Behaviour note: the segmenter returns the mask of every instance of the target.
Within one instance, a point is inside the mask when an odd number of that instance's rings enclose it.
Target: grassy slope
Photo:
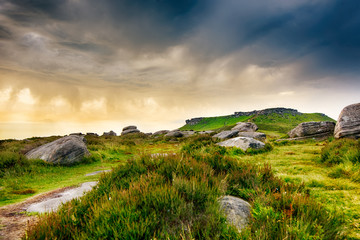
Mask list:
[[[231,125],[235,125],[238,122],[244,122],[251,118],[251,115],[250,117],[246,116],[236,117],[222,116],[218,116],[220,117],[210,117],[202,119],[198,124],[194,125],[186,125],[180,128],[180,130],[187,130],[204,131],[218,129],[227,126]]]
[[[303,144],[297,144],[289,146],[276,146],[273,151],[268,153],[254,156],[240,156],[241,160],[257,164],[269,163],[278,176],[288,182],[300,183],[303,182],[311,189],[311,195],[326,205],[328,209],[337,209],[344,212],[350,229],[350,236],[354,239],[360,239],[360,184],[345,178],[332,178],[328,175],[335,170],[338,166],[328,167],[313,160],[320,157],[321,150],[325,144],[323,143],[309,143]]]
[[[217,117],[205,118],[195,125],[185,125],[179,129],[184,130],[192,130],[199,131],[214,130],[228,126],[230,127],[234,125],[238,122],[244,122],[250,120],[258,125],[260,131],[277,136],[285,134],[300,123],[304,122],[313,121],[335,121],[330,118],[319,113],[308,113],[294,116],[288,113],[282,115],[276,114],[253,116],[249,117],[245,116],[234,118],[227,116],[221,116]]]

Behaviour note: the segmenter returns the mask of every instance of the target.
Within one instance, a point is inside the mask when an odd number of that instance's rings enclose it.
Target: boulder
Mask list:
[[[219,201],[221,210],[226,214],[227,222],[233,225],[240,231],[247,226],[250,220],[251,214],[251,205],[247,202],[240,198],[235,197],[231,196],[223,196]]]
[[[265,133],[257,132],[239,132],[238,135],[240,137],[246,137],[253,138],[260,141],[265,141],[266,139],[266,135]]]
[[[213,137],[215,138],[215,137],[220,139],[224,139],[231,138],[237,136],[237,134],[240,132],[237,130],[226,130],[228,131],[223,131],[219,133],[214,135]]]
[[[133,133],[137,133],[141,132],[137,129],[129,129],[122,131],[121,135],[123,135],[121,136],[129,134]]]
[[[301,139],[308,138],[321,138],[333,135],[335,124],[334,122],[327,121],[324,121],[320,122],[305,122],[301,123],[289,132],[288,134],[290,138],[303,138]]]
[[[66,165],[70,165],[82,161],[84,156],[89,156],[90,154],[83,140],[83,137],[79,136],[71,135],[73,136],[67,136],[41,146],[30,151],[25,155],[29,159],[41,159],[47,162],[55,164]]]
[[[104,131],[103,136],[117,136],[117,134],[113,131],[109,131],[111,132],[105,132]]]
[[[210,134],[214,132],[215,131],[208,130],[210,131],[203,131],[197,133],[199,134]]]
[[[153,136],[161,135],[166,134],[170,132],[169,130],[159,130],[161,131],[157,131],[153,133]]]
[[[133,125],[125,127],[121,130],[123,131],[126,131],[132,129],[137,129],[137,127]]]
[[[238,122],[236,126],[231,129],[234,130],[238,130],[240,132],[254,132],[258,130],[258,128],[256,124],[251,122]]]
[[[217,143],[217,145],[227,147],[236,147],[241,149],[244,151],[245,151],[249,148],[256,149],[260,149],[265,147],[265,145],[263,142],[256,140],[252,138],[244,137],[235,137],[219,143]]]
[[[70,136],[84,136],[84,133],[83,135],[80,131],[79,133],[72,133],[68,135]]]
[[[177,138],[182,137],[185,135],[180,131],[175,130],[175,131],[168,132],[168,133],[164,135],[167,137],[173,137]]]
[[[356,103],[358,104],[353,104],[346,107],[342,110],[340,114],[335,128],[334,135],[335,138],[352,138],[359,139],[360,137],[360,103]]]

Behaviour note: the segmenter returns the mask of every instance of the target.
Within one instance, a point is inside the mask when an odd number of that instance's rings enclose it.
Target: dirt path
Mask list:
[[[20,239],[24,234],[27,227],[31,226],[37,223],[38,219],[38,215],[32,216],[27,214],[26,209],[32,204],[42,202],[52,198],[56,197],[60,194],[68,190],[75,188],[76,187],[67,187],[59,189],[49,192],[35,196],[21,203],[14,204],[6,206],[0,208],[0,239],[13,240]]]

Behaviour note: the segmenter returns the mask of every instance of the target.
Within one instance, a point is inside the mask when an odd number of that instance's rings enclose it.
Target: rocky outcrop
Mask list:
[[[166,134],[170,132],[169,130],[159,130],[161,131],[157,131],[153,133],[153,136],[156,136]]]
[[[109,132],[105,132],[104,131],[103,136],[117,136],[117,134],[113,131],[112,130]]]
[[[358,104],[353,104],[346,107],[342,110],[340,114],[335,128],[334,135],[335,138],[352,138],[359,139],[360,137],[360,103],[356,103]]]
[[[301,113],[294,109],[288,108],[267,108],[269,109],[257,110],[256,110],[248,112],[235,112],[234,114],[225,116],[224,117],[230,118],[234,118],[242,116],[252,116],[261,115],[280,114],[278,115],[290,114],[294,116],[297,115],[301,115],[304,113]],[[197,124],[205,118],[203,117],[199,117],[195,118],[189,119],[185,121],[187,125],[195,125]]]
[[[251,205],[247,202],[240,198],[235,197],[231,196],[223,196],[219,201],[221,210],[226,214],[227,222],[233,225],[240,231],[247,226],[250,220],[251,214]]]
[[[169,133],[165,134],[165,137],[173,137],[177,138],[182,137],[185,135],[180,131],[174,130],[176,131],[167,132]]]
[[[182,134],[186,137],[188,137],[193,135],[197,132],[193,131],[181,131]]]
[[[305,122],[301,123],[296,127],[289,132],[288,134],[290,138],[300,138],[304,139],[309,138],[321,138],[333,135],[335,124],[334,122],[327,121],[323,121],[321,122]]]
[[[254,132],[258,130],[258,126],[254,123],[250,122],[238,122],[235,127],[232,128],[232,130],[238,130],[240,132]]]
[[[238,135],[240,137],[244,137],[253,138],[260,141],[265,141],[266,139],[266,135],[265,133],[257,132],[239,132]]]
[[[231,138],[237,136],[237,134],[240,132],[237,130],[225,130],[227,131],[223,131],[217,134],[216,134],[213,136],[214,138],[225,139]]]
[[[209,130],[211,131],[201,131],[197,133],[201,135],[204,134],[210,134],[215,132],[213,131]]]
[[[121,132],[122,137],[124,135],[135,133],[139,133],[140,132],[137,128],[136,126],[126,126],[128,127],[124,127],[122,133]]]
[[[219,143],[217,143],[217,145],[227,147],[236,147],[241,149],[244,151],[245,151],[250,148],[255,149],[260,149],[265,147],[265,145],[263,142],[256,140],[252,138],[244,137],[235,137]]]
[[[122,131],[126,131],[132,129],[137,129],[137,127],[133,125],[129,125],[131,126],[124,127],[122,130]]]
[[[84,156],[89,156],[90,154],[83,140],[83,137],[79,136],[67,136],[41,146],[30,151],[25,155],[29,159],[41,159],[47,162],[55,164],[66,165],[71,165],[78,162],[82,161]]]

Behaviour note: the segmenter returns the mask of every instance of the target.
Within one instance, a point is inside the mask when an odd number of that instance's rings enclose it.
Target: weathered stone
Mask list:
[[[132,129],[137,129],[137,127],[133,125],[129,125],[131,126],[124,127],[122,130],[122,131],[126,131]]]
[[[231,138],[237,136],[237,134],[240,132],[237,130],[226,130],[228,131],[223,131],[219,133],[214,135],[213,137],[219,138],[220,139],[224,139]]]
[[[137,133],[141,132],[137,129],[130,129],[122,131],[121,135],[123,135],[121,136],[129,134],[133,133]]]
[[[335,124],[334,122],[327,121],[323,121],[321,122],[305,122],[301,123],[296,127],[289,132],[288,134],[290,138],[300,138],[298,137],[305,138],[321,138],[333,135]]]
[[[253,138],[260,141],[265,141],[266,139],[266,135],[265,133],[257,132],[239,132],[238,135],[240,137],[246,137]]]
[[[258,130],[258,128],[256,124],[251,122],[238,122],[236,126],[231,129],[234,130],[238,130],[240,132],[254,132]]]
[[[217,145],[227,147],[236,147],[241,149],[244,151],[245,151],[249,148],[256,149],[260,149],[265,147],[265,145],[263,142],[256,140],[252,138],[244,137],[235,137],[219,143],[217,143]]]
[[[169,130],[159,130],[161,131],[157,131],[152,134],[155,136],[166,134],[170,132]]]
[[[56,164],[65,165],[70,165],[81,161],[84,156],[89,156],[90,154],[83,140],[83,137],[77,136],[67,136],[41,146],[30,151],[25,155],[29,159],[41,159],[47,162]]]
[[[104,131],[103,136],[117,136],[117,134],[113,131],[109,131],[111,132],[105,132]]]
[[[177,138],[182,137],[185,135],[180,131],[172,131],[168,133],[164,136],[169,137],[176,137]]]
[[[360,103],[356,103],[358,104],[353,104],[346,107],[342,110],[340,114],[335,128],[334,135],[335,138],[352,138],[359,139],[360,137]]]
[[[251,205],[247,202],[240,198],[235,197],[231,196],[224,196],[219,200],[221,209],[226,214],[227,222],[233,225],[240,231],[245,228],[248,224],[250,220],[251,214]]]

